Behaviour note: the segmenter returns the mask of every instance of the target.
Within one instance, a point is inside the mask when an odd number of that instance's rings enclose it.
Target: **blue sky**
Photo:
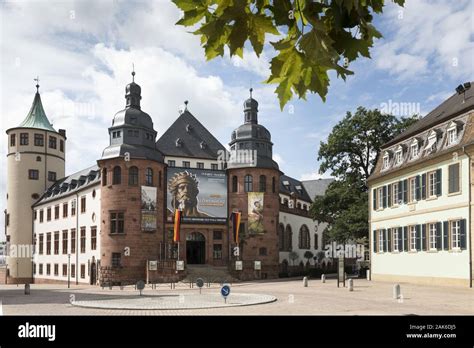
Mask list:
[[[39,74],[43,104],[49,118],[56,128],[66,128],[68,136],[66,173],[70,173],[94,164],[108,141],[107,129],[115,113],[125,106],[124,87],[131,80],[130,72],[133,61],[137,73],[136,80],[142,87],[142,108],[152,116],[159,137],[174,120],[184,100],[189,100],[189,109],[222,143],[227,144],[232,130],[243,121],[242,103],[247,98],[250,83],[254,89],[254,96],[260,103],[259,119],[272,133],[275,158],[285,173],[298,179],[319,178],[317,153],[320,141],[324,141],[333,126],[349,111],[354,111],[359,105],[371,108],[382,108],[384,104],[413,103],[414,109],[424,115],[453,93],[458,84],[474,77],[474,35],[473,2],[468,0],[452,2],[419,0],[408,0],[404,9],[390,3],[381,16],[376,17],[375,24],[385,37],[377,41],[371,52],[373,59],[362,58],[349,67],[356,73],[345,82],[333,76],[326,104],[316,95],[309,95],[307,101],[293,100],[281,112],[272,86],[261,83],[267,75],[272,51],[267,48],[259,59],[249,51],[245,51],[244,60],[226,57],[206,62],[197,37],[188,33],[189,29],[173,25],[182,15],[170,1],[137,2],[84,0],[55,2],[40,1],[0,2],[0,70],[2,78],[0,82],[1,132],[19,124],[29,110],[35,91],[33,78]],[[3,211],[6,197],[4,172],[0,180]],[[1,165],[5,171],[6,140],[6,135],[1,147]]]

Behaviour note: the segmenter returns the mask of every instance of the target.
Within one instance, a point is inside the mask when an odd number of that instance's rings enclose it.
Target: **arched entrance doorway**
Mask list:
[[[204,235],[198,232],[192,232],[186,236],[186,260],[187,264],[205,264],[205,239]]]

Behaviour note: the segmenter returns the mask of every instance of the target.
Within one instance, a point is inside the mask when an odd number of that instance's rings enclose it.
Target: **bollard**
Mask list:
[[[326,279],[325,274],[322,274],[321,277],[321,282],[324,283],[326,282]]]
[[[29,284],[25,284],[24,293],[26,295],[30,295],[30,286]]]
[[[351,277],[348,281],[348,285],[349,291],[353,291],[353,280]]]
[[[304,287],[308,287],[308,279],[309,278],[305,277],[303,279],[303,285]]]
[[[397,285],[394,285],[393,290],[393,299],[399,299],[401,295],[401,289],[399,284],[395,284]]]
[[[371,280],[370,277],[370,269],[367,269],[366,273],[367,277],[367,280],[371,281],[369,280]]]

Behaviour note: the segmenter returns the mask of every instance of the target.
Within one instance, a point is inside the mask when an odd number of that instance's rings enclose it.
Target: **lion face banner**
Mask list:
[[[264,234],[263,218],[264,198],[264,194],[260,192],[248,192],[248,230],[249,234]]]
[[[224,171],[214,171],[201,169],[183,168],[168,168],[167,177],[167,221],[172,222],[175,209],[182,210],[182,223],[227,223],[227,179]]]
[[[157,187],[141,186],[141,221],[142,231],[155,231],[157,227],[157,204],[156,206]]]

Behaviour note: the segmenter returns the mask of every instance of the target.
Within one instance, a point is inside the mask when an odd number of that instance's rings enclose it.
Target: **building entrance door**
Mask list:
[[[200,232],[194,232],[186,236],[186,260],[187,264],[205,264],[205,238]]]

